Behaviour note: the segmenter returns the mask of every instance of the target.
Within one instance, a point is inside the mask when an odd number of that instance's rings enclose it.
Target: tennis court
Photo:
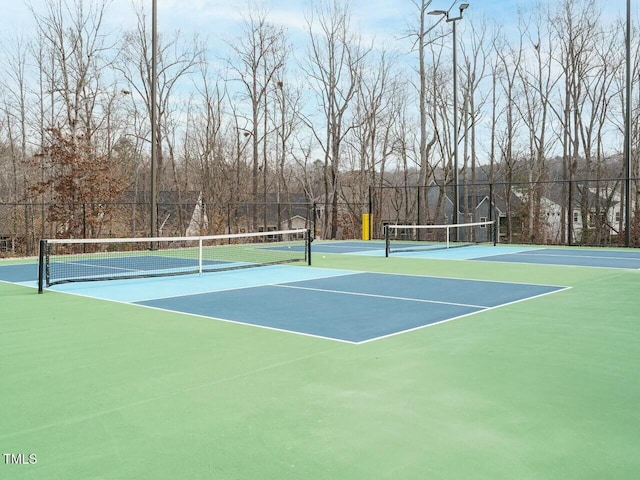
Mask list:
[[[640,270],[640,251],[634,250],[595,248],[582,247],[578,248],[565,247],[561,248],[547,248],[538,246],[486,245],[474,245],[463,248],[442,248],[437,246],[433,248],[426,247],[422,250],[397,251],[392,256],[407,258],[466,260],[547,265],[576,266],[631,269]],[[334,245],[321,243],[317,251],[325,253],[345,253],[368,256],[385,256],[384,243],[379,241],[368,242],[362,241],[350,241],[348,242],[338,242]]]
[[[167,277],[162,278],[116,282],[78,283],[61,285],[55,290],[90,297],[126,302],[143,306],[353,343],[360,343],[374,340],[462,317],[523,300],[560,291],[565,287],[514,283],[387,274],[334,270],[269,266],[250,273],[224,272],[185,277],[179,281]],[[142,263],[145,268],[148,256]]]
[[[0,261],[0,344],[2,400],[0,442],[2,452],[37,456],[37,464],[0,464],[1,478],[259,478],[263,479],[482,478],[637,478],[640,472],[637,455],[640,388],[638,380],[640,284],[636,250],[538,249],[483,246],[384,256],[384,246],[356,242],[314,242],[313,264],[298,263],[166,277],[63,283],[36,294],[38,267],[33,260]]]

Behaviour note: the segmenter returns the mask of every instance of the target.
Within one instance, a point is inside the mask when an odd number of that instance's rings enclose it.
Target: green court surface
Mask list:
[[[328,254],[314,257],[314,267],[569,286],[567,290],[361,345],[355,345],[49,291],[37,296],[34,288],[0,282],[0,479],[367,479],[640,479],[640,270],[356,256]]]

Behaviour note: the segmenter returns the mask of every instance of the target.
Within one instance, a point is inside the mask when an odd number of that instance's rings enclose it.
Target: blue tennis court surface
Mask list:
[[[556,249],[541,248],[533,249],[513,252],[508,254],[500,254],[496,252],[488,256],[479,256],[471,259],[480,261],[532,263],[551,265],[578,266],[631,269],[640,269],[640,251],[616,250]]]
[[[375,255],[384,255],[385,246],[385,242],[373,240],[369,241],[363,241],[354,240],[350,241],[331,241],[327,242],[319,241],[314,241],[312,244],[312,251],[315,253],[337,253]]]
[[[38,271],[37,263],[32,263],[25,264],[5,265],[0,267],[0,281],[15,283],[20,283],[31,282],[35,286],[37,281]]]
[[[392,253],[392,257],[405,258],[414,258],[481,261],[571,266],[599,267],[606,268],[640,269],[640,250],[622,249],[576,248],[546,248],[537,246],[489,245],[473,245],[460,248],[445,248],[421,251],[401,252]],[[313,244],[314,251],[325,253],[343,253],[368,256],[385,256],[384,242],[376,241],[350,241],[348,242],[322,243],[317,246]]]
[[[505,305],[560,291],[566,287],[403,275],[370,273],[303,267],[269,266],[254,269],[160,278],[72,283],[53,286],[50,290],[115,301],[125,302],[148,307],[352,343],[361,343],[451,320]]]
[[[53,286],[51,290],[176,312],[353,343],[361,343],[440,323],[509,304],[560,291],[566,288],[558,286],[358,272],[293,266],[269,266],[252,269],[155,278],[72,283]],[[614,266],[618,268],[640,268],[640,252],[604,250],[556,249],[510,246],[506,247],[472,246],[472,247],[398,255],[413,258],[443,258],[488,261],[539,263],[565,265]],[[316,252],[378,254],[381,242],[351,242],[319,243],[312,246]],[[36,286],[36,264],[2,266],[0,270],[0,280]],[[94,268],[108,270],[124,268],[116,263],[98,261]],[[144,262],[138,268],[145,269]]]
[[[72,279],[77,278],[110,278],[125,277],[142,274],[152,274],[157,270],[167,273],[187,273],[197,271],[199,264],[198,258],[186,258],[152,255],[138,255],[140,256],[94,258],[89,261],[85,260],[76,261],[52,262],[50,268],[52,276],[56,278]],[[222,269],[247,265],[247,263],[202,259],[202,267],[208,270]]]

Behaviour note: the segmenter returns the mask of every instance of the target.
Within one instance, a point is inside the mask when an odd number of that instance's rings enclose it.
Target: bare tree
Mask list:
[[[521,17],[519,21],[521,36],[527,39],[533,50],[533,58],[525,59],[518,70],[518,75],[522,90],[522,101],[517,106],[528,136],[528,151],[526,164],[528,187],[526,195],[528,210],[526,239],[531,242],[542,242],[552,240],[549,236],[545,218],[542,214],[541,202],[545,191],[543,182],[548,179],[549,172],[546,163],[547,155],[553,145],[550,136],[553,92],[562,77],[553,70],[553,47],[554,39],[550,24],[546,20],[550,14],[539,3],[528,18]]]
[[[437,120],[438,114],[436,105],[442,99],[443,86],[436,83],[442,78],[439,69],[439,62],[441,51],[436,54],[433,47],[438,38],[445,34],[439,32],[437,37],[432,36],[435,26],[428,24],[427,19],[428,11],[431,5],[432,0],[411,0],[417,13],[418,23],[416,30],[410,33],[410,37],[414,37],[413,51],[417,50],[418,58],[418,110],[420,130],[418,139],[419,165],[418,163],[419,173],[418,185],[427,187],[436,166],[430,159],[432,150],[437,146],[448,149],[438,135]],[[445,198],[444,191],[444,186],[447,182],[447,167],[445,167],[436,211],[440,210],[441,202],[440,198]],[[428,195],[422,195],[424,206],[418,205],[418,209],[429,212]],[[427,60],[428,49],[430,47],[432,66],[428,67]],[[427,221],[431,221],[430,217]]]
[[[42,11],[31,10],[37,25],[37,36],[33,49],[36,62],[42,70],[39,89],[40,131],[51,135],[41,134],[41,141],[33,143],[41,145],[41,179],[34,184],[34,189],[43,196],[48,190],[54,200],[67,201],[91,198],[96,202],[104,201],[90,193],[97,191],[90,181],[91,159],[103,159],[109,163],[114,140],[119,133],[114,121],[118,92],[112,72],[114,50],[110,36],[104,32],[103,19],[109,2],[105,0],[88,4],[79,0],[49,0]],[[78,218],[105,218],[100,206],[88,213],[78,211],[87,206],[76,203],[70,207],[50,208],[50,219],[62,225],[55,234],[66,235],[78,235],[76,222]],[[57,182],[69,173],[69,166],[64,159],[88,157],[89,161],[78,164],[74,186],[77,191],[77,198],[65,195]],[[52,156],[46,154],[56,150],[62,142],[70,142],[79,154]],[[99,230],[99,225],[88,222],[85,226],[90,235],[91,230]],[[50,171],[45,176],[43,166],[45,161],[49,161]],[[44,101],[45,95],[50,100]]]
[[[524,52],[522,43],[523,39],[519,39],[516,46],[511,46],[504,40],[494,43],[495,51],[501,67],[501,76],[497,78],[504,96],[504,117],[505,123],[502,131],[496,132],[500,149],[501,161],[505,179],[504,194],[507,211],[507,218],[506,233],[508,242],[512,242],[514,231],[512,200],[514,179],[517,162],[517,131],[520,125],[516,107],[518,89],[517,74],[521,64]]]
[[[108,37],[103,31],[103,19],[108,1],[102,0],[88,4],[80,0],[49,0],[46,5],[47,9],[44,13],[33,10],[40,42],[45,44],[51,58],[50,71],[46,74],[51,78],[52,90],[52,105],[55,111],[54,116],[55,125],[50,125],[51,128],[61,128],[67,131],[73,136],[80,132],[91,143],[102,122],[100,117],[103,113],[99,108],[97,102],[102,95],[111,94],[109,80],[103,77],[112,65],[113,45],[108,42]]]
[[[356,211],[367,199],[369,185],[374,185],[378,183],[378,176],[384,178],[387,159],[393,154],[396,140],[393,134],[399,113],[397,105],[405,99],[399,98],[406,93],[400,87],[400,81],[392,70],[392,64],[387,53],[383,52],[366,65],[362,80],[358,86],[355,103],[355,125],[348,143],[354,161],[351,169],[354,174],[350,187],[351,197],[356,203],[352,213],[359,216],[361,212]]]
[[[482,120],[484,108],[487,101],[488,94],[481,89],[487,75],[489,48],[490,43],[487,39],[487,27],[485,21],[476,23],[471,22],[470,33],[467,37],[467,41],[463,43],[462,53],[463,59],[462,89],[463,95],[461,122],[464,153],[462,171],[462,183],[466,186],[469,172],[472,187],[471,191],[465,192],[463,204],[464,214],[472,217],[472,221],[480,220],[474,217],[478,200],[476,168],[478,164],[478,156],[477,127]]]
[[[10,167],[5,171],[10,171],[10,184],[5,191],[10,193],[7,200],[14,202],[26,199],[29,186],[29,177],[31,173],[27,161],[27,139],[29,134],[27,124],[27,48],[23,38],[17,38],[13,43],[12,53],[3,66],[7,74],[0,82],[3,93],[0,108],[3,113],[2,118],[3,129],[6,133],[6,155],[9,159]],[[17,235],[20,219],[18,210],[14,208],[11,217],[11,226],[13,235]],[[29,236],[30,212],[25,205],[23,218],[26,235]],[[31,243],[26,237],[27,253],[29,253]]]
[[[370,49],[363,47],[361,39],[350,31],[350,14],[346,3],[339,0],[328,0],[319,4],[306,25],[310,41],[308,57],[303,68],[311,83],[311,87],[317,96],[322,116],[322,131],[308,117],[306,122],[322,149],[324,156],[324,205],[331,204],[330,238],[336,238],[338,233],[338,199],[343,141],[354,126],[350,109],[361,80],[363,62]],[[328,216],[325,215],[325,231],[328,231]]]
[[[201,75],[197,87],[196,105],[190,108],[187,123],[188,130],[185,142],[185,158],[194,162],[196,175],[190,179],[196,189],[202,192],[207,201],[214,203],[219,203],[232,200],[229,188],[225,188],[225,183],[230,186],[234,180],[229,177],[228,166],[225,162],[225,152],[227,140],[224,135],[223,124],[223,115],[227,94],[226,87],[221,80],[212,78],[207,62],[202,62],[200,70]]]
[[[161,36],[158,40],[157,63],[157,84],[156,119],[158,123],[157,136],[157,172],[158,192],[163,185],[176,191],[178,203],[182,200],[182,182],[178,177],[178,170],[176,154],[177,150],[175,143],[180,136],[176,129],[180,123],[175,117],[183,106],[176,97],[183,81],[188,80],[201,60],[203,48],[197,36],[190,41],[185,41],[180,32],[175,32],[166,39]],[[135,30],[124,34],[116,67],[127,83],[127,88],[132,91],[133,110],[131,116],[136,118],[137,129],[136,136],[146,139],[151,127],[147,120],[151,118],[151,80],[152,61],[151,34],[146,13],[141,5],[136,12],[137,25]],[[167,154],[170,168],[171,182],[167,176]],[[180,225],[184,227],[185,219],[180,217]]]
[[[616,72],[621,72],[624,61],[622,54],[615,55],[617,39],[599,28],[594,35],[596,40],[591,61],[592,67],[583,81],[586,99],[590,108],[580,117],[580,134],[584,158],[583,177],[589,179],[596,178],[595,185],[587,180],[580,186],[581,214],[583,219],[582,242],[599,244],[605,241],[614,227],[609,221],[609,214],[612,208],[615,192],[619,191],[620,182],[616,181],[611,184],[600,182],[601,178],[606,171],[604,142],[606,137],[606,130],[609,126],[613,100],[616,94],[614,81]],[[619,178],[623,176],[622,169],[614,175]]]
[[[574,182],[577,173],[580,156],[580,119],[586,107],[584,81],[591,67],[591,59],[595,38],[595,29],[598,17],[594,0],[582,0],[578,2],[563,0],[553,21],[557,34],[557,39],[560,44],[560,55],[557,60],[562,69],[564,79],[563,110],[561,115],[563,156],[563,210],[563,237],[570,242],[575,241],[573,203],[575,199]],[[587,225],[587,219],[583,217],[583,225]],[[564,231],[565,220],[568,228]]]
[[[258,188],[260,173],[263,178],[263,199],[266,203],[267,188],[268,152],[268,101],[271,91],[277,89],[278,76],[285,63],[286,55],[284,30],[268,22],[265,11],[257,11],[244,20],[242,35],[231,47],[234,57],[230,62],[230,68],[238,76],[234,79],[242,84],[241,99],[247,99],[251,105],[248,117],[248,131],[251,136],[252,171],[251,188],[253,206],[252,211],[252,228],[256,228],[258,223],[257,214]],[[260,165],[260,150],[262,146],[262,165]],[[262,221],[266,222],[266,214]]]
[[[293,179],[293,171],[290,167],[293,159],[294,141],[299,134],[302,126],[300,115],[302,96],[302,91],[294,85],[285,83],[286,69],[284,66],[280,72],[280,79],[276,81],[275,99],[275,106],[272,117],[272,121],[276,134],[276,155],[277,163],[276,182],[277,218],[278,226],[282,226],[282,218],[281,201],[285,201],[287,205],[287,228],[291,228],[292,213],[291,202],[291,183]]]

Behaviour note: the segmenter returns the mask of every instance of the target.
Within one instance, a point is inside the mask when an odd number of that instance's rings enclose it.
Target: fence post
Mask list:
[[[567,208],[568,214],[568,245],[571,246],[573,245],[573,233],[574,229],[573,220],[573,182],[571,178],[569,180],[569,189],[568,196],[569,194],[568,206],[568,210]]]
[[[31,242],[29,232],[29,209],[28,204],[25,204],[24,208],[25,230],[26,255],[29,256],[31,255]]]
[[[83,219],[83,238],[86,239],[87,237],[86,217],[86,203],[83,203],[82,205]],[[86,254],[86,246],[83,250],[84,250]]]
[[[494,204],[494,187],[493,183],[490,183],[489,186],[489,220],[490,221],[494,221],[492,230],[493,243],[496,247],[499,236],[499,215],[497,215],[495,221],[494,220],[494,209],[497,208]]]
[[[370,221],[371,217],[370,214],[366,213],[361,215],[362,219],[361,218],[361,223],[362,231],[361,236],[362,240],[371,240],[370,233]]]

